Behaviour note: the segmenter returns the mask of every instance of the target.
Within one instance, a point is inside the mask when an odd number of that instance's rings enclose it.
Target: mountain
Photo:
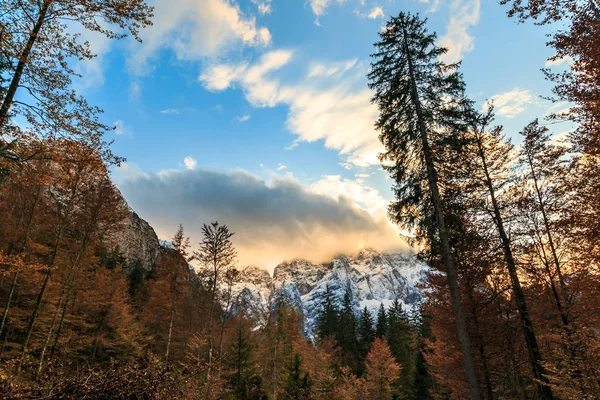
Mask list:
[[[376,316],[381,303],[387,308],[397,297],[406,311],[412,312],[418,305],[421,298],[416,285],[423,277],[427,267],[414,256],[401,253],[383,253],[367,248],[353,255],[338,255],[329,262],[323,263],[315,263],[300,259],[284,262],[276,266],[272,276],[265,270],[252,266],[244,269],[241,273],[239,281],[231,288],[233,301],[231,306],[234,313],[243,310],[260,324],[264,324],[269,312],[282,302],[296,307],[304,316],[304,328],[306,335],[312,338],[325,293],[328,289],[340,306],[346,292],[350,293],[356,314],[365,306]],[[115,233],[106,239],[106,244],[111,248],[117,247],[129,261],[140,260],[145,269],[151,269],[159,254],[160,243],[153,228],[133,211],[123,198],[122,203],[126,211],[126,216]]]
[[[159,254],[160,244],[156,233],[150,224],[139,216],[128,204],[117,188],[116,190],[120,196],[121,207],[123,208],[125,217],[118,226],[118,228],[107,237],[103,239],[105,244],[108,248],[113,248],[117,247],[122,255],[129,261],[134,261],[139,260],[144,268],[149,270],[157,260]]]
[[[242,272],[240,280],[232,289],[234,311],[243,309],[251,315],[258,317],[259,323],[264,322],[264,318],[268,311],[273,310],[277,304],[284,302],[297,308],[304,316],[305,324],[304,329],[307,336],[312,337],[327,287],[340,305],[346,292],[350,293],[356,314],[365,306],[375,315],[381,303],[387,308],[396,297],[409,313],[418,306],[421,298],[416,285],[423,277],[427,266],[412,256],[400,253],[383,253],[370,249],[365,249],[354,255],[339,255],[330,262],[321,264],[303,260],[295,260],[277,265],[271,277],[266,271],[252,266]]]

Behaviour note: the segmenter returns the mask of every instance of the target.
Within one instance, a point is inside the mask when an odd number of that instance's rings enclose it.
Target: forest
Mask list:
[[[544,68],[541,73],[553,84],[553,102],[568,101],[569,111],[538,117],[516,133],[495,124],[494,103],[479,111],[468,96],[460,64],[444,64],[439,57],[446,52],[422,15],[403,12],[387,20],[374,45],[368,79],[379,116],[375,124],[385,151],[378,157],[391,178],[395,200],[388,206],[389,218],[403,230],[429,269],[420,287],[422,299],[418,313],[408,313],[397,300],[374,315],[367,308],[356,311],[348,294],[343,298],[324,294],[314,337],[305,336],[302,313],[286,302],[275,302],[261,318],[234,307],[232,289],[243,271],[229,226],[206,220],[199,243],[191,243],[181,224],[161,247],[153,264],[124,257],[122,249],[111,244],[129,210],[111,178],[111,170],[125,160],[112,152],[106,134],[115,128],[103,122],[101,110],[75,91],[73,60],[92,60],[96,54],[69,29],[73,23],[114,41],[130,36],[141,42],[140,30],[152,24],[153,7],[142,0],[2,0],[0,10],[0,397],[8,399],[373,399],[474,399],[600,399],[600,86],[600,7],[596,1],[500,0],[509,18],[552,29],[547,44],[555,53],[554,59],[570,58],[570,67],[560,74]],[[548,127],[565,120],[576,126],[566,138],[556,138]],[[521,142],[513,145],[507,135],[519,133]]]

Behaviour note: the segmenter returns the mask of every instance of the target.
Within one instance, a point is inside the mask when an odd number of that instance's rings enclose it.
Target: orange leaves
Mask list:
[[[371,350],[367,356],[365,364],[366,370],[366,381],[365,388],[369,399],[378,400],[383,400],[392,399],[392,383],[400,376],[401,366],[397,364],[385,339],[380,338],[376,338],[372,346]]]
[[[0,275],[7,276],[12,274],[18,271],[27,271],[31,272],[36,271],[47,271],[48,267],[43,264],[32,262],[24,262],[24,255],[19,255],[9,256],[4,254],[0,251]]]
[[[349,367],[342,367],[341,374],[334,390],[334,400],[363,400],[366,398],[365,385],[365,380],[357,377],[351,373]]]

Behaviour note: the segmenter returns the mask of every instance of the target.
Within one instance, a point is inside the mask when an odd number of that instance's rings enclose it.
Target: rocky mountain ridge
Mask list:
[[[232,289],[234,311],[242,309],[262,322],[269,311],[275,308],[281,301],[294,306],[304,315],[305,325],[305,333],[309,336],[313,335],[325,293],[328,289],[335,300],[340,305],[345,294],[349,292],[356,313],[366,306],[375,316],[381,304],[387,307],[397,298],[408,312],[412,312],[418,307],[421,297],[416,285],[424,276],[427,266],[414,256],[401,253],[383,253],[370,249],[365,249],[354,255],[338,255],[329,263],[315,263],[305,260],[295,260],[279,264],[275,269],[272,276],[266,271],[253,266],[242,271],[241,278]]]

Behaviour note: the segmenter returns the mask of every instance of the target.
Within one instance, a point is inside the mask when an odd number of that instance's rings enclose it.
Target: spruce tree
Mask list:
[[[376,123],[385,152],[379,157],[395,182],[394,190],[396,201],[388,208],[392,219],[404,229],[415,231],[417,239],[435,246],[439,241],[439,252],[445,266],[471,400],[481,398],[472,350],[462,303],[456,267],[453,260],[438,181],[440,172],[444,172],[444,158],[461,153],[461,137],[455,134],[461,131],[471,104],[465,96],[465,86],[457,64],[447,65],[438,60],[448,50],[436,46],[436,35],[428,32],[425,26],[426,21],[417,16],[402,12],[396,17],[392,17],[380,34],[380,41],[375,44],[376,51],[372,56],[375,60],[369,73],[370,87],[374,92],[373,102],[379,106],[379,117]]]
[[[429,400],[433,398],[431,392],[434,385],[434,378],[430,375],[425,357],[426,349],[425,343],[426,339],[432,340],[431,330],[429,322],[430,318],[419,313],[414,319],[414,323],[417,334],[417,354],[415,362],[415,376],[413,384],[414,400]]]
[[[339,321],[336,338],[339,345],[342,350],[344,360],[347,365],[355,368],[358,355],[357,329],[357,322],[352,303],[352,299],[350,291],[347,291],[344,296],[342,307],[340,312]]]
[[[400,376],[395,386],[400,399],[409,399],[414,398],[413,386],[415,371],[415,346],[412,326],[406,313],[402,308],[401,304],[396,298],[388,311],[388,330],[386,338],[391,351],[398,363],[403,366]]]
[[[286,369],[286,383],[282,397],[283,399],[290,400],[307,400],[312,398],[312,384],[309,373],[302,369],[302,360],[300,355],[296,353]]]
[[[385,308],[382,302],[381,304],[378,313],[377,320],[376,324],[375,337],[381,338],[385,337],[387,330],[387,316]]]
[[[338,326],[339,312],[333,295],[328,285],[327,285],[324,298],[322,304],[322,309],[317,319],[317,332],[320,339],[323,339],[329,336],[335,336],[338,330]]]
[[[357,330],[358,338],[358,361],[357,370],[359,376],[364,372],[364,361],[371,348],[373,342],[375,338],[375,333],[373,317],[367,307],[365,306],[361,312]]]
[[[234,338],[231,344],[230,351],[226,360],[226,366],[229,372],[226,377],[228,383],[236,399],[246,400],[262,399],[265,395],[261,388],[262,383],[260,376],[255,369],[253,359],[253,349],[251,333],[247,321],[241,320],[236,329]]]
[[[358,328],[358,336],[360,340],[363,347],[370,347],[375,337],[374,323],[373,318],[370,312],[366,306],[365,306],[361,313]]]

